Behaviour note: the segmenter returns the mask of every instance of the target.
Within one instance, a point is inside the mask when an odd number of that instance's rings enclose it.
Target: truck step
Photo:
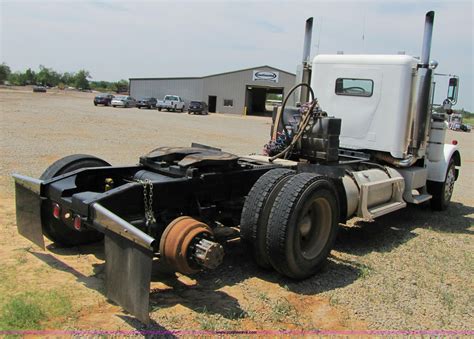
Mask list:
[[[432,195],[428,194],[421,194],[419,195],[414,195],[413,194],[411,203],[415,204],[417,205],[425,202],[431,199],[432,197]]]
[[[391,202],[380,205],[370,209],[369,208],[369,212],[372,216],[374,218],[378,217],[382,215],[390,213],[399,209],[405,208],[406,207],[406,203],[405,202],[401,202],[395,201],[397,202]]]
[[[400,177],[393,177],[386,179],[372,182],[364,183],[360,186],[360,199],[358,216],[368,220],[372,220],[377,217],[405,207],[406,207],[406,203],[402,198],[404,178]],[[389,201],[370,207],[368,206],[369,198],[372,194],[377,195],[381,188],[389,190],[392,192],[392,197]]]

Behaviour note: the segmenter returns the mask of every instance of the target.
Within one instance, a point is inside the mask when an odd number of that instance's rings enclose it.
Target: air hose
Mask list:
[[[276,131],[281,124],[288,141],[291,139],[290,144],[281,152],[274,156],[269,159],[270,162],[273,162],[274,160],[283,156],[286,158],[286,154],[291,150],[301,137],[303,133],[310,121],[311,115],[313,110],[317,104],[317,100],[315,100],[314,91],[307,83],[301,83],[294,86],[289,92],[285,98],[282,105],[281,110],[280,118],[275,127]],[[291,138],[284,124],[283,118],[284,112],[285,107],[289,98],[294,91],[300,87],[307,87],[311,95],[311,104],[305,115],[303,116],[299,125],[298,132]]]

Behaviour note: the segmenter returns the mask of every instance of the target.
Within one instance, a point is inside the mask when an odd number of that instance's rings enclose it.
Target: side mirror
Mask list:
[[[449,84],[448,88],[447,99],[449,99],[453,105],[456,104],[457,100],[458,92],[459,78],[455,77],[449,79]]]

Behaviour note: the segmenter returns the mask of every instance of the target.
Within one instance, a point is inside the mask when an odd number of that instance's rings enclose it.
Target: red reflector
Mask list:
[[[80,216],[75,216],[73,225],[75,229],[79,231],[80,229],[81,231],[81,228],[82,220]]]
[[[55,203],[53,203],[53,215],[56,219],[60,219],[61,213],[61,208],[59,204]]]
[[[459,144],[458,143],[458,141],[456,140],[452,140],[452,144],[455,145]]]

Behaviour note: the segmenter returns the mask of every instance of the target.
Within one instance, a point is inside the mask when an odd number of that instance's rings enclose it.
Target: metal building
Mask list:
[[[148,97],[154,97],[160,100],[166,95],[179,95],[186,103],[187,108],[190,101],[205,101],[209,106],[209,112],[257,115],[264,115],[269,113],[267,94],[273,93],[284,95],[294,86],[296,78],[295,74],[265,65],[257,67],[200,77],[176,78],[129,78],[130,94],[133,98]]]

